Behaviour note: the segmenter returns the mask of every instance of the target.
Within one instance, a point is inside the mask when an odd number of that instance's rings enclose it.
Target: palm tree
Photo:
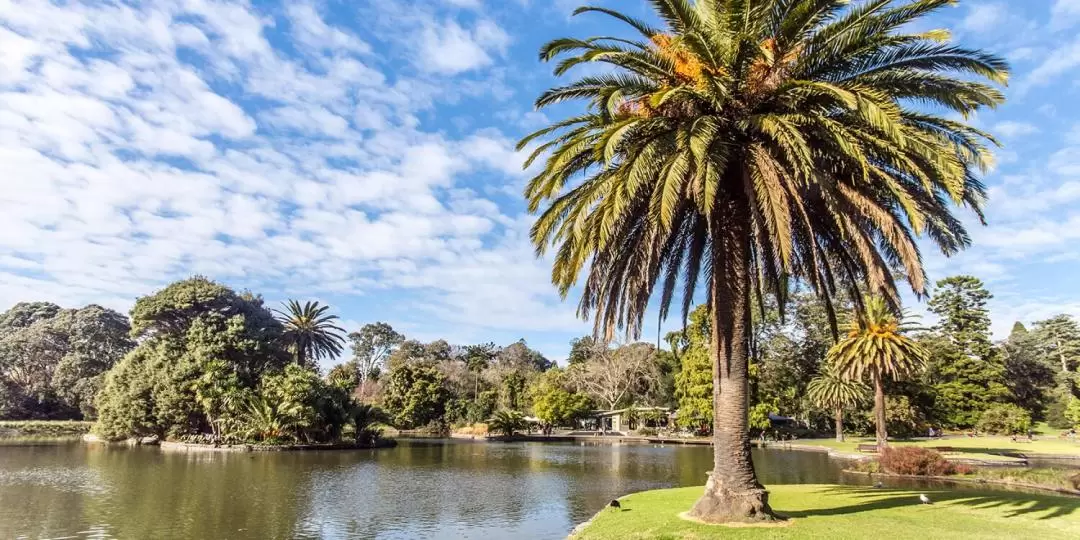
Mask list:
[[[903,334],[905,329],[900,320],[881,297],[871,297],[864,300],[865,309],[854,318],[848,335],[829,350],[826,358],[838,371],[841,376],[858,381],[869,375],[874,387],[874,408],[876,428],[876,443],[880,451],[887,446],[885,398],[883,383],[886,378],[896,380],[918,372],[924,368],[928,359],[928,353],[922,346]]]
[[[710,321],[715,400],[714,467],[705,492],[690,514],[710,522],[772,519],[766,492],[757,480],[750,457],[747,412],[748,333],[752,299],[775,293],[781,306],[791,277],[806,283],[830,306],[839,285],[855,298],[861,286],[900,300],[891,267],[902,268],[915,293],[923,294],[926,278],[914,236],[922,233],[949,255],[971,242],[961,222],[951,213],[952,204],[966,205],[980,215],[986,191],[975,174],[991,165],[990,136],[948,116],[912,108],[913,102],[934,105],[928,110],[967,114],[1003,102],[1003,93],[977,79],[1005,83],[1008,66],[996,56],[948,44],[945,30],[910,33],[916,21],[953,0],[865,0],[650,0],[662,28],[602,7],[582,7],[574,13],[600,13],[627,24],[641,36],[554,39],[539,51],[542,61],[558,60],[557,76],[581,64],[607,64],[600,74],[593,69],[569,84],[545,91],[536,102],[538,109],[580,98],[589,101],[586,110],[524,137],[518,149],[535,146],[524,167],[545,155],[545,164],[524,190],[530,211],[539,214],[530,234],[540,257],[554,247],[552,279],[563,296],[580,289],[579,316],[594,319],[594,333],[609,340],[618,329],[637,339],[649,301],[659,287],[660,317],[666,317],[679,286],[684,320],[700,283],[704,282]]]
[[[297,300],[290,300],[285,304],[286,310],[274,310],[284,327],[283,338],[286,345],[293,353],[297,364],[304,366],[310,361],[317,361],[325,357],[333,357],[341,354],[345,340],[343,336],[344,330],[332,323],[339,317],[327,313],[329,306],[320,306],[318,302],[307,302],[302,305]]]
[[[869,390],[867,386],[860,381],[846,378],[832,367],[810,381],[807,387],[807,394],[811,401],[820,407],[834,410],[836,441],[844,442],[843,427],[843,410],[856,405],[864,401]]]
[[[514,433],[526,427],[526,422],[521,412],[510,410],[502,410],[495,413],[493,417],[488,421],[489,432],[500,433],[506,437],[512,437]]]

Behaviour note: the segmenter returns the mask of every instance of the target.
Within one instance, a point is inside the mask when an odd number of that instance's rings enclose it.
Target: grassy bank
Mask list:
[[[791,519],[780,527],[736,528],[700,524],[680,518],[679,514],[689,509],[704,488],[698,487],[643,492],[621,498],[623,510],[609,509],[602,511],[573,538],[582,540],[668,539],[830,539],[834,538],[879,539],[886,535],[890,540],[937,538],[964,539],[1037,538],[1043,540],[1080,538],[1080,498],[995,491],[991,492],[934,490],[916,491],[829,485],[787,485],[769,487],[771,505]],[[935,502],[931,505],[918,504],[918,493],[925,493]]]
[[[1075,482],[1080,482],[1080,474],[1077,470],[1046,468],[1018,468],[1002,469],[989,468],[985,469],[977,469],[972,475],[963,475],[962,478],[971,478],[996,482],[1005,484],[1021,486],[1036,486],[1054,489],[1076,490],[1080,489]]]
[[[930,440],[897,441],[890,440],[890,445],[899,446],[916,446],[929,448],[948,447],[954,451],[945,454],[967,454],[972,458],[983,458],[1004,453],[1019,453],[1042,454],[1065,456],[1080,456],[1080,443],[1049,436],[1038,438],[1032,442],[1012,441],[1010,437],[981,436],[977,437],[960,437]],[[845,452],[856,453],[858,444],[874,444],[874,438],[849,438],[843,442],[839,442],[831,439],[805,439],[794,442],[798,444],[823,446]]]
[[[0,421],[0,439],[29,438],[56,438],[79,437],[89,432],[93,422],[75,421]]]

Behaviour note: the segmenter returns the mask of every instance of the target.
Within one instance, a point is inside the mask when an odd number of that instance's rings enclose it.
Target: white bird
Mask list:
[[[925,494],[921,494],[920,493],[919,498],[922,504],[926,504],[927,505],[932,504],[932,502]]]

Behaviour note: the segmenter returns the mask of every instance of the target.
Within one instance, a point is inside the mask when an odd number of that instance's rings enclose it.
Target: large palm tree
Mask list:
[[[807,395],[813,403],[820,407],[832,410],[834,414],[836,441],[844,442],[843,427],[843,411],[860,403],[866,398],[869,390],[861,381],[847,378],[834,368],[830,368],[810,381],[807,387]]]
[[[322,306],[317,302],[310,301],[302,304],[295,300],[289,300],[285,305],[286,310],[274,310],[284,327],[283,338],[286,345],[293,353],[297,364],[304,366],[310,361],[315,362],[322,358],[340,355],[345,341],[343,329],[333,324],[339,317],[328,313],[329,306]]]
[[[892,268],[902,269],[915,292],[923,294],[925,277],[914,235],[924,234],[948,255],[968,245],[969,236],[951,210],[953,204],[970,206],[979,216],[986,193],[975,172],[991,164],[987,135],[951,118],[1003,102],[1002,92],[978,79],[1005,83],[1008,67],[1000,58],[949,44],[946,30],[912,33],[914,22],[954,0],[866,0],[648,0],[662,24],[658,27],[609,9],[583,6],[574,13],[602,13],[629,25],[638,37],[559,38],[541,48],[541,60],[561,59],[554,72],[561,76],[577,65],[600,63],[609,66],[543,93],[536,102],[538,109],[580,98],[588,101],[587,109],[523,138],[518,148],[536,146],[524,166],[546,155],[544,166],[525,188],[529,209],[540,214],[530,234],[540,256],[554,246],[552,280],[564,296],[580,285],[579,315],[595,318],[595,332],[609,337],[620,328],[637,338],[649,300],[659,286],[660,316],[666,316],[680,286],[684,319],[700,282],[704,282],[710,319],[715,402],[714,468],[704,494],[690,513],[712,522],[768,519],[773,516],[750,459],[747,413],[748,331],[752,298],[774,292],[782,303],[789,277],[804,281],[830,305],[838,285],[858,299],[860,287],[880,292],[899,303]]]
[[[887,446],[885,396],[883,383],[886,378],[895,380],[917,373],[925,367],[929,353],[919,344],[905,335],[902,321],[881,297],[872,297],[865,300],[863,312],[856,313],[848,335],[829,350],[826,360],[834,366],[842,377],[859,380],[869,377],[874,385],[874,410],[876,429],[876,443],[880,451]]]

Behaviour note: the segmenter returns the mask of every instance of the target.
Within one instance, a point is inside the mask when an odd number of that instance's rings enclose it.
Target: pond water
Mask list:
[[[564,443],[491,443],[444,440],[402,440],[395,449],[282,453],[199,453],[169,452],[150,447],[110,447],[77,443],[34,446],[0,446],[0,538],[129,538],[180,539],[365,538],[406,539],[419,538],[546,539],[565,538],[574,525],[589,518],[615,497],[641,490],[702,484],[713,460],[710,447]],[[862,475],[841,474],[842,464],[819,453],[755,448],[754,459],[763,484],[864,482]]]

